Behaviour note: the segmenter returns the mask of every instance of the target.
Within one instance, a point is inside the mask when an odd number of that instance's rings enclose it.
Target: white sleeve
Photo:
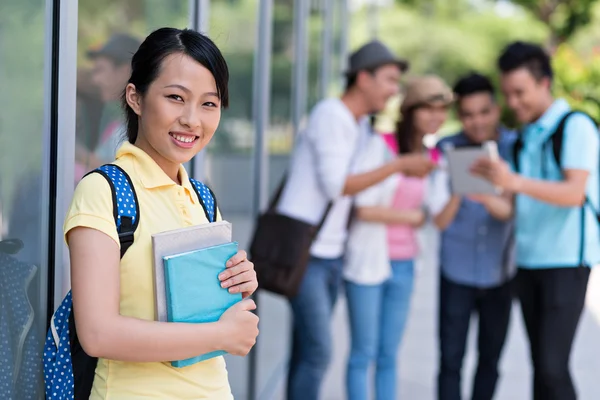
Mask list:
[[[441,168],[437,169],[429,176],[426,188],[425,199],[425,206],[431,215],[436,216],[443,210],[450,200],[451,196],[449,177],[447,170],[441,162]]]
[[[335,199],[342,195],[346,180],[349,173],[352,159],[356,143],[356,139],[354,132],[356,128],[342,121],[331,121],[335,116],[325,110],[317,110],[318,114],[314,115],[309,124],[307,131],[308,138],[315,153],[315,167],[317,174],[317,178],[324,192],[329,199]]]
[[[365,143],[365,149],[360,154],[356,161],[354,169],[355,173],[361,173],[371,171],[379,167],[384,164],[386,160],[387,150],[386,145],[380,137],[374,136],[368,139]],[[382,193],[386,180],[378,184],[371,186],[357,194],[354,199],[354,203],[358,207],[380,206],[382,202]]]

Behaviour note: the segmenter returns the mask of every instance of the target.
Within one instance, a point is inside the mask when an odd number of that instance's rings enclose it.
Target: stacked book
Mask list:
[[[203,323],[216,322],[226,310],[243,299],[241,294],[232,294],[221,286],[218,275],[225,270],[227,261],[238,252],[238,242],[232,242],[232,225],[226,221],[212,223],[160,233],[152,236],[154,262],[157,320],[162,322]],[[172,361],[172,366],[179,368],[225,354],[225,351],[216,351],[185,360]]]

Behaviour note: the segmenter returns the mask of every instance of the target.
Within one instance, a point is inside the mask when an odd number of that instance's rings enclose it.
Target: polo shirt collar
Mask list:
[[[130,157],[132,161],[134,169],[139,180],[144,188],[148,189],[152,189],[160,187],[175,186],[180,186],[168,177],[168,176],[152,158],[143,150],[127,141],[125,141],[118,150],[116,156],[118,160],[124,157]],[[187,172],[181,164],[178,173],[184,188],[191,194],[194,190],[189,180]],[[190,196],[193,202],[196,202],[194,196]]]
[[[533,128],[539,131],[550,131],[554,129],[563,115],[569,111],[570,107],[566,100],[562,99],[556,99],[553,103],[539,119],[528,126],[528,128]]]

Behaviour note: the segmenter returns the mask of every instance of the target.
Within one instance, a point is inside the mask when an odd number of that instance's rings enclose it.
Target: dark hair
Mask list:
[[[475,72],[471,72],[471,73],[459,79],[454,86],[453,91],[460,101],[460,98],[475,94],[483,93],[487,93],[494,97],[495,97],[495,89],[490,79],[485,76]]]
[[[507,46],[502,53],[498,60],[498,66],[502,73],[508,73],[520,68],[525,68],[538,80],[545,78],[552,79],[553,75],[551,64],[550,57],[542,47],[536,44],[517,41]]]
[[[137,92],[143,96],[147,91],[152,82],[158,77],[163,62],[169,55],[179,53],[189,56],[208,69],[212,74],[215,80],[222,108],[227,108],[229,99],[228,88],[229,73],[226,62],[222,54],[213,41],[203,34],[190,29],[160,28],[149,35],[140,46],[138,50],[134,55],[131,62],[132,73],[128,83],[135,85]],[[127,138],[131,144],[136,141],[138,132],[138,116],[128,104],[123,92],[122,104],[126,114],[127,126]]]
[[[366,72],[371,75],[375,75],[376,71],[381,67],[379,66],[377,67],[360,70],[356,72],[346,76],[346,88],[345,90],[347,91],[351,89],[356,85],[359,73],[364,72]]]
[[[419,106],[415,106],[401,113],[402,119],[397,124],[395,134],[398,150],[398,154],[407,154],[413,152],[415,143],[416,131],[414,128],[414,111],[419,108]]]

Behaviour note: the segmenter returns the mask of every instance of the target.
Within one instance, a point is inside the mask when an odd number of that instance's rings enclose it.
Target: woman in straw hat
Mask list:
[[[376,363],[375,393],[378,400],[396,399],[396,359],[408,314],[414,275],[414,261],[419,251],[417,240],[417,230],[425,221],[426,178],[413,178],[396,174],[385,181],[361,193],[355,198],[356,214],[350,232],[344,274],[351,331],[351,350],[347,368],[347,393],[350,400],[368,399],[368,370],[371,363]],[[360,169],[369,170],[381,165],[398,154],[422,153],[428,151],[423,143],[426,135],[436,133],[446,120],[449,107],[453,99],[452,90],[437,76],[424,76],[412,80],[408,85],[405,97],[400,109],[402,118],[397,127],[396,132],[385,135],[373,134],[359,163]],[[437,154],[429,150],[431,156],[437,159]]]

